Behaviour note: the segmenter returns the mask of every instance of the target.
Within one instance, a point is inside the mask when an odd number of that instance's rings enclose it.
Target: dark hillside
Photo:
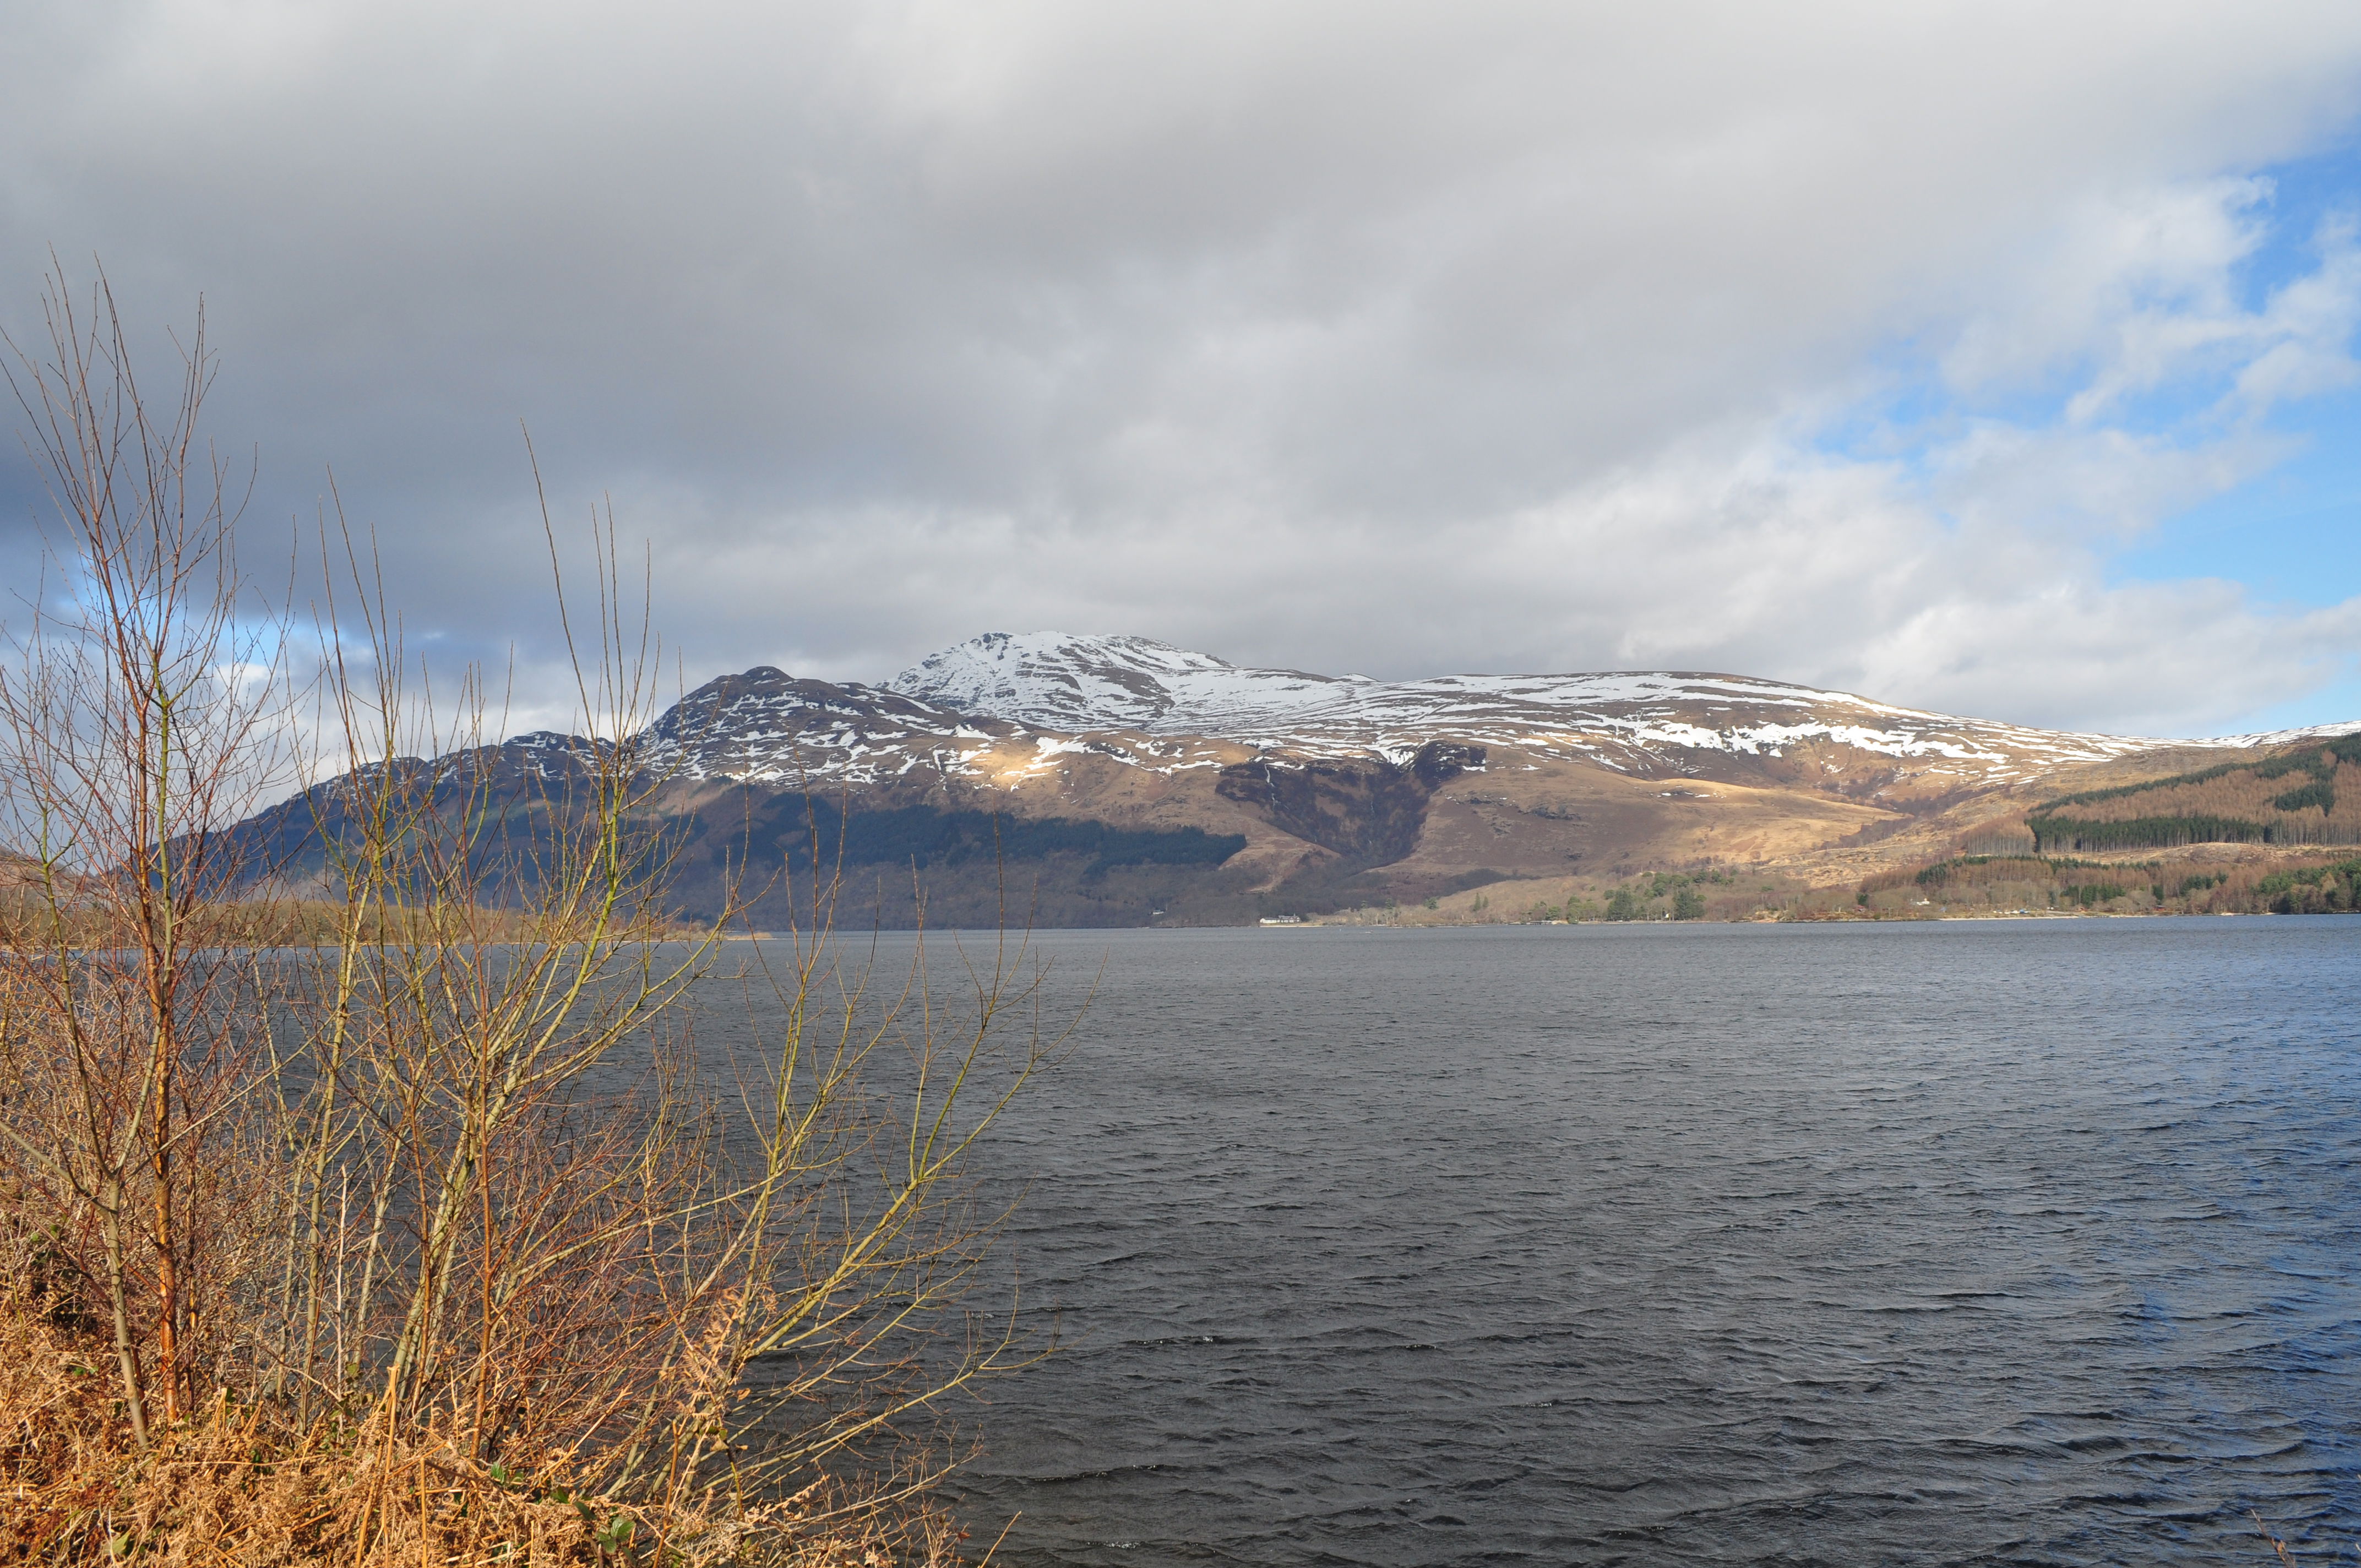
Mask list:
[[[744,921],[760,929],[808,920],[812,887],[842,876],[840,923],[905,927],[917,923],[921,893],[928,924],[967,926],[997,924],[1005,902],[1011,920],[1064,927],[1142,926],[1183,902],[1234,894],[1220,869],[1246,845],[1245,838],[1186,827],[1172,829],[1128,828],[1096,820],[1063,817],[1029,818],[928,805],[895,805],[738,786],[699,801],[675,819],[686,840],[673,890],[675,910],[686,918],[707,921],[719,915],[734,886],[750,903]]]

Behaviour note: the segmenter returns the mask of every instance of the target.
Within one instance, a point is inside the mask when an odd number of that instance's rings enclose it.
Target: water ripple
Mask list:
[[[2361,922],[2287,919],[1833,927],[1057,934],[1079,974],[1111,955],[1082,1044],[994,1146],[995,1179],[1028,1190],[1013,1238],[1031,1299],[1058,1304],[1068,1348],[971,1414],[990,1449],[961,1500],[984,1540],[1021,1509],[1000,1560],[1015,1564],[2268,1563],[2249,1507],[2305,1551],[2351,1552],[2361,1530],[2361,1330],[2353,1285],[2361,1179]]]

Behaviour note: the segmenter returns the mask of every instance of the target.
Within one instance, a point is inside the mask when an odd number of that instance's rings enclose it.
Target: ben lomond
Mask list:
[[[1142,638],[985,634],[928,657],[879,686],[799,679],[766,665],[707,682],[626,744],[649,781],[648,825],[681,848],[675,896],[683,917],[711,918],[732,883],[772,886],[748,919],[785,925],[813,869],[846,872],[840,922],[927,923],[939,926],[1217,924],[1360,907],[1447,921],[1575,902],[1645,873],[1688,873],[1746,891],[1749,909],[1795,912],[1873,877],[1953,856],[2036,851],[2069,798],[2124,800],[2232,773],[2274,779],[2300,763],[2313,780],[2236,818],[2105,806],[2071,808],[2121,825],[2101,852],[2284,859],[2308,846],[2361,843],[2361,748],[2340,739],[2361,724],[2204,740],[2129,739],[1949,717],[1774,681],[1686,672],[1449,676],[1403,683],[1245,667]],[[518,820],[556,798],[591,741],[539,732],[477,751],[393,764]],[[331,780],[248,822],[292,885],[320,878],[343,789]]]

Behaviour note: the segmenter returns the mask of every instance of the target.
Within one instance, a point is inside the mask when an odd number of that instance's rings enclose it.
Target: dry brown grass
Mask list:
[[[943,1516],[920,1508],[891,1519],[826,1498],[823,1487],[749,1508],[675,1509],[664,1514],[577,1490],[570,1454],[515,1455],[496,1470],[468,1457],[464,1433],[383,1432],[324,1416],[301,1431],[287,1423],[283,1406],[235,1400],[227,1389],[156,1438],[145,1455],[131,1445],[103,1373],[104,1343],[51,1321],[38,1300],[17,1299],[0,1309],[0,1500],[7,1521],[0,1563],[104,1563],[285,1568],[312,1565],[714,1563],[756,1562],[802,1568],[869,1568],[888,1563],[946,1564],[958,1561],[959,1532]]]

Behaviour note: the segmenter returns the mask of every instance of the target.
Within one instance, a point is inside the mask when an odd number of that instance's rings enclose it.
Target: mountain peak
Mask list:
[[[1340,678],[1290,671],[1254,669],[1145,637],[1038,630],[1025,633],[989,632],[931,655],[888,681],[887,689],[940,706],[1064,730],[1124,729],[1175,732],[1217,732],[1222,717],[1244,708],[1257,711],[1308,706],[1331,688],[1351,685],[1357,677]]]

